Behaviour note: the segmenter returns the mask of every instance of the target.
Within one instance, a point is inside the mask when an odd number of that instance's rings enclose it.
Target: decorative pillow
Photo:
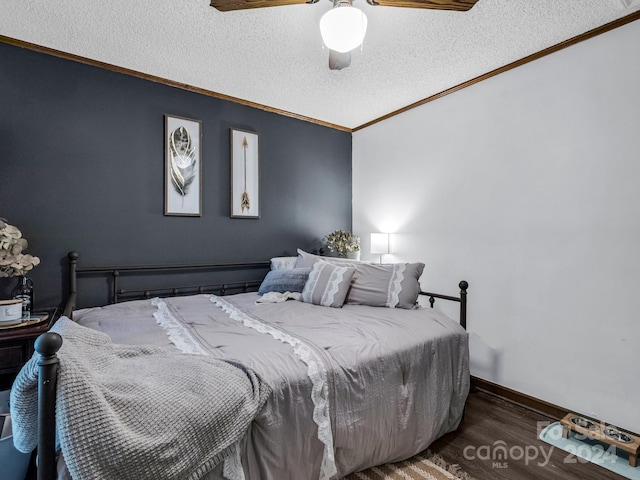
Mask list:
[[[302,292],[309,276],[311,270],[310,268],[302,269],[278,269],[269,271],[259,288],[258,293],[262,295],[269,292],[277,292],[281,293],[290,292]]]
[[[277,257],[271,258],[271,270],[292,269],[296,267],[296,262],[298,258],[297,256],[285,256],[283,257]]]
[[[298,256],[296,257],[296,261],[295,268],[309,268],[313,266],[317,261],[327,261],[333,263],[342,265],[345,264],[350,264],[369,263],[367,262],[362,262],[358,260],[336,257],[328,257],[316,255],[306,252],[300,249],[297,249]]]
[[[319,261],[341,266],[350,266],[356,269],[346,300],[346,304],[357,304],[382,307],[411,309],[415,307],[420,290],[419,279],[424,269],[424,263],[404,263],[380,264],[333,257],[323,257],[311,254],[298,249],[296,267],[310,267]]]
[[[317,261],[321,260],[321,257],[306,252],[300,249],[296,249],[298,254],[296,261],[296,268],[309,268],[313,266]]]
[[[323,261],[317,261],[313,266],[310,273],[301,295],[301,301],[312,304],[339,308],[343,305],[355,271],[354,267],[334,265]]]
[[[411,309],[415,307],[420,290],[419,280],[425,265],[421,263],[368,264],[367,263],[354,264],[355,272],[352,284],[346,299],[346,304],[358,304],[394,308],[392,307]]]

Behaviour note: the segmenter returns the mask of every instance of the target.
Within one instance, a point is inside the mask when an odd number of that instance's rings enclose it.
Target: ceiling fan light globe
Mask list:
[[[320,21],[320,29],[323,41],[328,48],[335,51],[343,53],[350,51],[362,44],[366,33],[367,23],[366,15],[359,9],[349,6],[339,6],[330,10],[323,15]]]

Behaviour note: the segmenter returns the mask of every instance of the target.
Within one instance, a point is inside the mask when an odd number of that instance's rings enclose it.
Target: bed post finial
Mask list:
[[[54,332],[49,332],[39,336],[34,343],[34,348],[42,357],[39,362],[44,362],[50,358],[48,357],[54,357],[62,345],[62,337],[58,334]],[[38,363],[42,365],[43,363]]]
[[[74,251],[68,252],[69,274],[69,284],[70,294],[76,293],[76,270],[78,257],[78,253]]]
[[[467,290],[469,285],[467,281],[463,280],[459,284],[459,288],[461,289],[460,294],[460,324],[466,331],[467,327],[466,317],[467,303]]]
[[[67,299],[63,313],[63,315],[69,317],[67,318],[72,318],[72,313],[75,308],[77,287],[77,276],[76,271],[77,267],[78,253],[74,251],[70,251],[67,256],[68,257],[69,277],[69,295]]]
[[[39,372],[38,377],[38,465],[37,476],[38,480],[55,478],[56,472],[55,438],[56,430],[55,412],[57,375],[59,360],[56,354],[62,345],[62,337],[56,333],[49,332],[41,335],[36,339],[34,348],[42,356],[38,361]]]

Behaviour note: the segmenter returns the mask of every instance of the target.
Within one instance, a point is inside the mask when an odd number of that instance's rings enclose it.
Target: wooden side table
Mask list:
[[[55,314],[49,314],[49,317],[44,321],[32,325],[28,325],[11,328],[0,329],[0,390],[9,390],[15,378],[22,367],[33,355],[35,339],[41,334],[47,332],[53,324],[56,317]]]

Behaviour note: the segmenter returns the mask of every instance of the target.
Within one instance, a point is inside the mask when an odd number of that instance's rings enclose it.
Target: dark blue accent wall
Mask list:
[[[67,251],[78,250],[81,265],[226,262],[267,260],[273,256],[295,253],[297,247],[313,250],[321,247],[321,238],[333,230],[351,228],[351,134],[258,109],[5,44],[0,45],[0,215],[22,230],[30,245],[28,252],[40,257],[43,262],[30,273],[36,287],[36,309],[59,305],[67,289],[64,276]],[[164,114],[169,114],[202,120],[202,217],[164,216]],[[261,185],[261,219],[232,219],[229,215],[229,129],[235,127],[260,133]],[[0,298],[7,298],[15,279],[0,279]]]

